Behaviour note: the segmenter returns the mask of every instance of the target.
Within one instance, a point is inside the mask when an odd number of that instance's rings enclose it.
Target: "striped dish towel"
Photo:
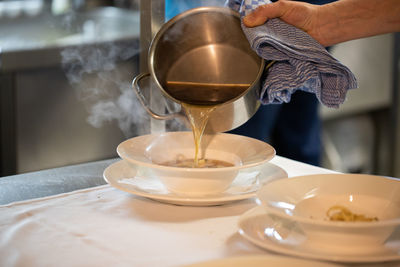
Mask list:
[[[350,70],[336,59],[321,45],[314,39],[303,31],[276,18],[268,20],[264,25],[252,28],[248,28],[242,24],[242,28],[253,49],[261,57],[267,60],[272,60],[276,61],[268,70],[267,74],[262,82],[262,88],[260,94],[260,99],[262,104],[290,102],[291,96],[296,90],[301,90],[314,93],[321,103],[326,106],[338,108],[346,99],[347,90],[357,88],[357,83],[356,78]],[[227,5],[231,8],[239,12],[242,17],[248,14],[260,5],[268,4],[272,2],[268,0],[228,0]]]

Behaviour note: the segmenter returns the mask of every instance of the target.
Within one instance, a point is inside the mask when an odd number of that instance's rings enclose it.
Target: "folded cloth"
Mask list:
[[[262,104],[290,102],[291,95],[297,90],[301,90],[314,93],[320,102],[329,107],[337,107],[345,101],[348,89],[353,89],[357,87],[356,78],[350,70],[336,59],[320,44],[305,32],[295,27],[284,22],[278,18],[268,20],[265,24],[252,28],[248,28],[242,22],[242,28],[248,40],[254,51],[261,57],[267,60],[276,61],[267,71],[262,82],[262,88],[260,94],[260,100]],[[269,0],[228,0],[227,5],[231,8],[239,12],[242,18],[246,15],[250,13],[259,6],[271,3]]]

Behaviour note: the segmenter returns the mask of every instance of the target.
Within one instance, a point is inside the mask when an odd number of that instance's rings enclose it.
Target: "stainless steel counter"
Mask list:
[[[59,194],[81,189],[97,186],[105,184],[103,177],[103,172],[105,168],[119,159],[110,159],[101,161],[80,164],[46,170],[24,174],[6,176],[0,179],[0,205],[13,202],[37,198]]]

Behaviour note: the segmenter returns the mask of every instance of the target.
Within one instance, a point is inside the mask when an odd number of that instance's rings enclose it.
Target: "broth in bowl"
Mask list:
[[[160,165],[173,167],[194,168],[216,168],[231,167],[235,166],[235,165],[229,162],[220,160],[208,159],[203,159],[197,160],[197,165],[195,165],[195,159],[177,159],[179,160],[174,160],[161,163],[160,164]]]

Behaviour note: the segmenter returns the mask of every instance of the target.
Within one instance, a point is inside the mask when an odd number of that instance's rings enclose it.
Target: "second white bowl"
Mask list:
[[[280,217],[285,220],[289,220],[297,224],[304,231],[308,242],[312,243],[314,247],[321,250],[338,251],[342,253],[365,253],[369,251],[373,252],[379,249],[400,223],[400,181],[396,179],[378,176],[358,174],[321,174],[296,177],[274,181],[262,187],[257,194],[259,204],[263,205],[267,212]],[[377,220],[369,221],[332,221],[327,211],[332,207],[343,207],[355,214],[362,215],[368,218],[377,218]]]

